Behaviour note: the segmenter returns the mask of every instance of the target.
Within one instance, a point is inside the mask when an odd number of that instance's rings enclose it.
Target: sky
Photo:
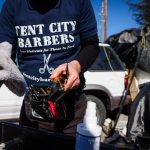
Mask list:
[[[108,38],[111,35],[118,33],[126,29],[131,28],[138,28],[139,26],[134,19],[132,12],[129,7],[126,3],[125,0],[108,0],[108,18],[107,22],[108,22],[107,28],[107,32]],[[94,10],[97,22],[98,32],[99,37],[100,35],[100,17],[99,13],[101,12],[101,8],[102,0],[91,0],[92,5]],[[1,8],[1,7],[5,0],[0,0],[0,10]]]
[[[107,29],[107,35],[110,36],[110,35],[118,33],[124,30],[124,29],[133,28],[138,28],[139,26],[139,24],[137,24],[131,10],[125,1],[126,0],[107,0],[108,2],[108,8]],[[91,0],[94,10],[97,22],[98,30],[99,32],[98,33],[100,34],[99,28],[100,30],[100,16],[99,14],[101,11],[102,0]]]

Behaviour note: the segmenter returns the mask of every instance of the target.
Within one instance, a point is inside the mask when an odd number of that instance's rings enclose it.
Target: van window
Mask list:
[[[120,59],[119,59],[117,55],[111,47],[102,47],[101,45],[99,54],[98,56],[93,64],[90,68],[89,71],[95,71],[93,70],[97,71],[96,70],[102,71],[106,70],[104,71],[110,71],[125,70],[125,69]]]

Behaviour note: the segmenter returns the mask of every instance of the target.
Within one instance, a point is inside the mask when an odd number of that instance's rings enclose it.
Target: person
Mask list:
[[[98,44],[97,25],[93,9],[90,0],[38,0],[6,0],[3,6],[0,16],[0,47],[4,42],[6,47],[3,47],[3,51],[9,47],[11,47],[11,53],[16,52],[19,68],[25,79],[27,88],[33,85],[36,87],[43,87],[44,90],[52,85],[54,79],[62,75],[67,75],[67,79],[64,83],[64,88],[65,94],[62,98],[64,102],[66,110],[65,109],[66,117],[55,121],[49,121],[42,119],[42,116],[35,111],[34,107],[31,103],[31,98],[27,91],[22,105],[19,122],[22,125],[39,128],[71,135],[75,135],[77,124],[83,120],[85,110],[87,101],[83,89],[85,85],[84,72],[89,68],[96,58],[98,54],[99,50]],[[66,73],[66,68],[68,68],[68,73]]]

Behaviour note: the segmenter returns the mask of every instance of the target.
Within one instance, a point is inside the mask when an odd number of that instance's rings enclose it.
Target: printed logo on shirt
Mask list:
[[[51,74],[54,69],[54,68],[48,66],[49,61],[51,56],[51,54],[48,55],[48,57],[46,57],[46,54],[43,54],[44,60],[44,66],[41,68],[39,68],[39,72],[40,74],[44,74],[46,70]]]
[[[50,75],[51,75],[53,70],[55,69],[53,67],[49,67],[48,65],[51,57],[51,53],[50,55],[49,53],[47,57],[46,54],[43,54],[44,62],[43,63],[43,67],[39,68],[39,73],[42,74],[44,74],[47,70]],[[26,74],[28,73],[23,72],[23,75],[30,80],[32,80],[38,82],[50,82],[50,79],[48,78],[37,77],[32,75]]]
[[[76,29],[76,21],[69,21],[67,22],[60,22],[50,23],[48,28],[48,32],[47,35],[43,35],[45,34],[44,29],[47,28],[44,24],[31,25],[23,26],[16,26],[16,33],[18,37],[18,46],[22,51],[20,52],[33,53],[45,52],[54,51],[59,51],[63,49],[68,49],[68,45],[70,47],[74,47],[74,42],[75,40],[73,34]],[[49,47],[47,48],[49,49],[43,48],[42,50],[42,47]],[[26,49],[25,51],[22,49]],[[50,36],[46,36],[49,35],[50,33]],[[58,46],[58,48],[55,47]],[[40,47],[41,47],[41,49],[39,49]],[[67,47],[66,45],[67,43]]]
[[[27,73],[23,72],[24,77],[30,80],[35,81],[38,83],[39,82],[50,82],[50,78],[37,77],[34,75],[30,75]]]

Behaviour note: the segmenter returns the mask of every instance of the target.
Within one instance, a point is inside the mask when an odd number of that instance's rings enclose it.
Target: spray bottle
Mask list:
[[[92,102],[93,101],[88,101],[86,111],[84,116],[83,123],[78,124],[77,126],[76,141],[76,145],[75,150],[99,150],[100,148],[100,137],[102,129],[97,123],[96,110],[96,103]]]

